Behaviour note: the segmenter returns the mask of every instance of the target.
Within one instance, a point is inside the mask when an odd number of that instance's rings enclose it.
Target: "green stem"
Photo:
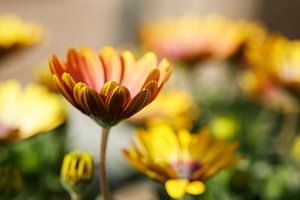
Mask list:
[[[99,178],[100,190],[102,194],[102,199],[105,200],[109,200],[109,192],[106,170],[106,153],[108,138],[110,127],[103,127],[102,130],[101,144],[100,148],[99,157],[100,155],[99,162]]]

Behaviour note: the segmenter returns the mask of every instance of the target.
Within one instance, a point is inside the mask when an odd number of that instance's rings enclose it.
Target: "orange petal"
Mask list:
[[[132,74],[135,69],[135,58],[132,52],[128,51],[124,51],[123,53],[122,51],[121,57],[121,61],[123,68],[124,66],[124,71],[122,79],[120,83],[123,85],[123,80],[126,78],[124,77],[129,77],[130,75],[131,74]]]
[[[122,115],[122,117],[126,118],[129,117],[134,114],[140,110],[148,104],[149,100],[151,97],[151,93],[148,89],[144,89],[135,96],[127,106],[123,112]]]
[[[104,68],[101,61],[100,60],[97,53],[91,49],[89,48],[83,48],[81,49],[80,50],[80,54],[83,58],[85,63],[86,69],[85,69],[89,75],[89,77],[91,81],[93,84],[93,88],[98,92],[105,82],[105,75]]]
[[[130,94],[127,88],[123,86],[118,86],[111,92],[107,98],[106,103],[105,101],[105,106],[107,109],[112,118],[113,119],[114,119],[121,115],[120,114],[125,106],[127,105],[130,100]]]
[[[67,70],[75,80],[77,82],[85,82],[89,84],[89,82],[86,82],[88,78],[85,72],[84,73],[85,68],[85,64],[83,60],[80,55],[79,55],[75,49],[69,49],[67,53],[67,65],[68,69]]]
[[[64,83],[60,81],[57,75],[53,74],[53,81],[55,85],[56,85],[58,89],[65,97],[68,101],[76,107],[78,106],[73,97],[72,91],[69,91]]]
[[[57,56],[53,54],[49,62],[51,72],[53,73],[51,74],[55,74],[59,77],[61,76],[66,69],[66,67],[60,59],[56,57]]]
[[[105,71],[105,81],[115,81],[119,83],[121,81],[124,71],[124,67],[121,63],[120,57],[118,53],[114,48],[110,47],[104,47],[106,48],[102,48],[100,52],[100,58],[103,64]]]

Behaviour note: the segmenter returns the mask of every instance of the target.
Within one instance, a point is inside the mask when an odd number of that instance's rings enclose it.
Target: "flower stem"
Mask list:
[[[105,200],[109,200],[109,196],[108,183],[106,173],[106,153],[108,138],[110,127],[103,127],[102,130],[101,143],[99,155],[100,156],[99,161],[99,178],[100,190],[102,194],[102,199]]]

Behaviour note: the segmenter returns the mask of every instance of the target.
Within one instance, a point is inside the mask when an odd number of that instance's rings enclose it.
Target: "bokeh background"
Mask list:
[[[55,0],[51,1],[41,0],[0,0],[0,14],[14,14],[26,21],[33,21],[44,27],[45,37],[42,42],[32,47],[18,50],[0,58],[0,81],[12,78],[19,79],[24,84],[34,80],[34,69],[46,65],[52,53],[64,58],[66,50],[71,47],[77,48],[86,46],[98,49],[106,45],[113,45],[122,48],[134,48],[138,45],[137,34],[137,29],[141,23],[166,17],[188,14],[200,15],[211,14],[218,14],[235,19],[243,19],[261,21],[270,31],[279,32],[290,38],[300,38],[300,25],[298,21],[300,14],[300,2],[296,0],[223,0],[162,0],[158,1],[146,0],[112,0],[108,1],[100,0]],[[133,128],[122,123],[111,132],[108,150],[108,170],[116,191],[115,192],[116,200],[150,200],[155,199],[152,183],[139,178],[132,178],[136,172],[128,165],[121,155],[120,149],[128,145],[128,141],[132,138]],[[76,149],[92,153],[97,162],[99,147],[99,127],[91,120],[72,107],[68,105],[69,117],[67,126],[62,128],[66,133],[66,147],[65,152]],[[50,198],[40,196],[32,197],[32,199],[63,199],[67,198],[62,190],[58,195]],[[249,199],[263,199],[250,195]],[[90,198],[94,198],[95,194],[91,192]],[[222,77],[222,72],[216,74]],[[300,197],[293,197],[295,200]]]

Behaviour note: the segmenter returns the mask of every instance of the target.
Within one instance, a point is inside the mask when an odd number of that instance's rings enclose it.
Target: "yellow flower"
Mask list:
[[[226,59],[234,55],[251,36],[259,32],[255,30],[261,30],[261,28],[256,24],[239,20],[232,20],[221,16],[211,15],[206,16],[184,16],[176,18],[167,19],[155,22],[146,23],[141,26],[139,33],[142,45],[156,52],[160,55],[177,61],[190,61],[208,58],[217,59]]]
[[[66,63],[61,62],[54,54],[50,61],[50,66],[54,80],[60,91],[66,98],[71,103],[77,108],[94,119],[103,127],[109,127],[116,124],[120,121],[129,117],[141,110],[144,107],[154,100],[171,74],[172,70],[168,61],[164,58],[159,64],[155,54],[151,52],[147,53],[141,58],[138,61],[130,51],[117,52],[114,48],[110,47],[102,48],[99,55],[91,49],[83,48],[78,51],[71,49],[68,51]]]
[[[68,191],[78,193],[82,192],[83,189],[86,189],[85,186],[90,183],[93,179],[94,172],[93,161],[92,155],[91,155],[87,153],[76,151],[72,151],[74,152],[69,153],[66,155],[64,157],[63,163],[61,169],[61,181],[63,185]]]
[[[49,70],[48,63],[45,63],[45,65],[43,64],[34,71],[35,80],[40,84],[46,87],[52,92],[58,92],[57,88],[53,81],[52,74],[49,73]]]
[[[292,96],[285,90],[277,85],[271,80],[263,73],[259,71],[255,70],[247,70],[242,72],[239,78],[239,85],[246,95],[252,99],[261,103],[266,107],[280,112],[287,113],[295,112],[298,108],[298,104],[295,98]]]
[[[228,139],[233,138],[238,131],[239,127],[239,125],[236,119],[232,117],[228,116],[219,116],[210,121],[210,127],[213,135],[217,138],[222,139]]]
[[[26,88],[22,89],[20,83],[15,80],[10,80],[0,83],[0,142],[6,142],[29,138],[41,132],[48,131],[58,126],[64,122],[65,118],[65,112],[64,107],[59,96],[50,92],[44,87],[33,83],[28,85]]]
[[[189,93],[182,90],[174,89],[162,92],[154,101],[154,102],[140,112],[129,119],[130,122],[137,123],[141,123],[145,122],[150,126],[157,124],[167,123],[171,125],[176,130],[185,128],[188,129],[192,128],[193,122],[199,115],[199,111],[197,107],[193,102],[192,98]]]
[[[224,140],[219,139],[215,139],[209,134],[208,129],[201,129],[197,134],[192,134],[186,130],[180,130],[176,132],[170,127],[166,125],[162,125],[153,127],[146,131],[139,128],[136,132],[136,143],[132,144],[130,149],[123,151],[125,157],[131,165],[149,177],[164,183],[167,193],[173,198],[180,198],[186,194],[198,195],[203,193],[205,190],[205,186],[204,182],[224,168],[231,166],[237,163],[242,158],[235,155],[235,152],[239,145],[237,142],[229,144]]]
[[[0,49],[8,49],[17,46],[26,46],[30,45],[35,44],[41,40],[42,35],[42,31],[41,27],[35,24],[24,22],[19,18],[17,16],[11,15],[3,15],[1,16],[0,17]]]

